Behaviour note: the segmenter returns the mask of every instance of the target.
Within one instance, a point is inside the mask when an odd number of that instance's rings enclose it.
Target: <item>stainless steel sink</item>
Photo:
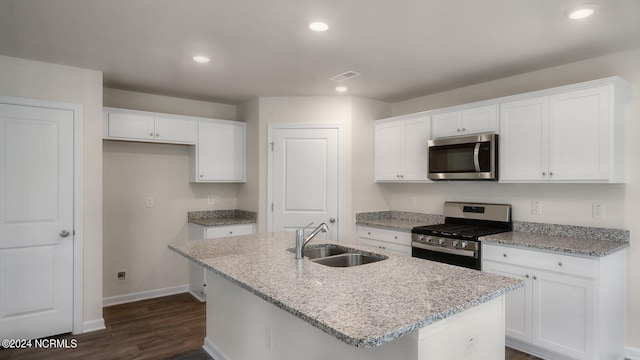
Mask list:
[[[327,257],[346,253],[349,251],[347,248],[343,248],[336,245],[328,244],[321,245],[314,245],[310,247],[306,247],[303,251],[303,257],[306,257],[310,259],[314,259]]]
[[[327,266],[336,267],[351,267],[375,262],[387,259],[389,258],[387,256],[366,252],[356,249],[333,244],[316,244],[303,248],[303,256],[313,262]],[[295,247],[287,250],[295,253]]]
[[[314,259],[310,261],[327,266],[336,267],[349,267],[361,265],[376,262],[387,259],[388,257],[382,255],[378,255],[357,253],[346,253],[337,255]]]

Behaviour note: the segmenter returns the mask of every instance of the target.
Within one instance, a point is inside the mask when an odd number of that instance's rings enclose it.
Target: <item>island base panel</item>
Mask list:
[[[414,360],[463,359],[467,360],[504,359],[504,295],[495,299],[381,345],[377,347],[367,348],[354,347],[319,329],[214,273],[207,270],[206,277],[207,288],[215,294],[207,299],[207,330],[204,348],[215,360],[248,359],[276,360],[289,359],[375,360],[399,359]],[[468,345],[469,337],[473,337],[473,344]]]

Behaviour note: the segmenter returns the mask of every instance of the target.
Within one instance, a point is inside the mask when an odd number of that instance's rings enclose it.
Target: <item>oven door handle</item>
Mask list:
[[[474,153],[474,165],[476,173],[481,171],[480,169],[479,156],[481,143],[479,142],[475,144]]]
[[[450,254],[463,256],[472,257],[476,258],[476,251],[456,249],[452,249],[438,246],[434,246],[417,242],[412,242],[412,247],[418,248],[431,251]]]

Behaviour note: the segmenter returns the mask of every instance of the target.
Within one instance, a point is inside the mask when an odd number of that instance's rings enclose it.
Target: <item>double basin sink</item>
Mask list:
[[[303,256],[313,262],[327,266],[336,267],[350,267],[381,261],[389,258],[387,256],[364,252],[360,250],[333,244],[319,244],[315,245],[311,245],[303,249]],[[295,249],[289,249],[292,250],[295,252]]]

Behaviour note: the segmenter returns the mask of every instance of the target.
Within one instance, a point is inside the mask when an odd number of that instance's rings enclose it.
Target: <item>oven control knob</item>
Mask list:
[[[468,244],[466,241],[463,241],[460,245],[460,247],[464,249],[465,248],[469,245]]]
[[[445,241],[445,240],[444,238],[440,238],[438,241],[438,242],[439,245],[443,245]]]

